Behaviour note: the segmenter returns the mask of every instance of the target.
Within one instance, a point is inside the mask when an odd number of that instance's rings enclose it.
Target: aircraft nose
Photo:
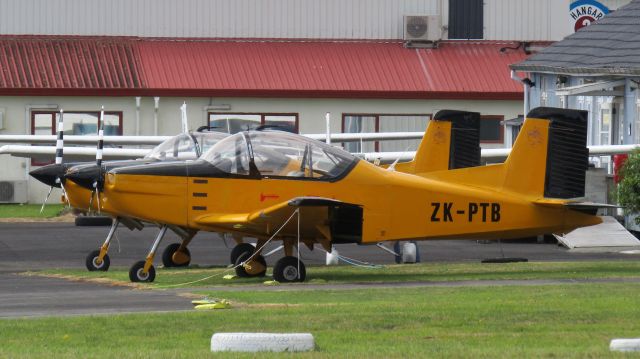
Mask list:
[[[65,166],[62,164],[51,164],[33,170],[29,172],[30,175],[41,182],[49,186],[60,187],[60,183],[56,181],[59,177],[62,181],[65,171]]]
[[[102,174],[99,167],[95,165],[87,165],[83,166],[73,167],[67,171],[65,178],[72,181],[78,185],[87,189],[92,190],[95,182],[102,183]]]

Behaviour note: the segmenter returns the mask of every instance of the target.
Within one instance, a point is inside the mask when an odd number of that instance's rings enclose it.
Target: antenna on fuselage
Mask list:
[[[396,165],[404,154],[407,152],[409,152],[409,150],[411,147],[412,146],[408,146],[405,150],[401,152],[399,156],[394,161],[387,169],[389,171],[395,171],[395,167]]]
[[[187,116],[187,109],[186,100],[180,108],[181,110],[181,121],[182,133],[188,133],[189,131],[188,121]]]

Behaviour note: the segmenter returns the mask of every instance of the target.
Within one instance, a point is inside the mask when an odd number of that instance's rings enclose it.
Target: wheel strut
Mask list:
[[[100,248],[98,257],[95,260],[97,265],[101,264],[105,256],[108,252],[110,244],[111,241],[120,222],[120,221],[119,217],[116,217],[105,240],[103,244]]]
[[[160,243],[167,232],[168,226],[163,225],[160,230],[145,260],[143,269],[141,273],[147,274],[152,266],[154,257]]]

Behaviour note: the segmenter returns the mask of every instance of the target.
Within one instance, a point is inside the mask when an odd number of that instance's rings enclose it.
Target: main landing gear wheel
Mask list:
[[[239,256],[247,251],[250,255],[251,254],[255,251],[255,247],[249,243],[241,243],[239,244],[235,245],[230,254],[230,263],[235,265]]]
[[[155,269],[153,265],[151,266],[146,274],[143,272],[145,261],[138,261],[130,268],[129,275],[131,282],[153,282],[155,278]]]
[[[87,255],[85,263],[86,267],[89,271],[108,271],[110,264],[110,259],[107,253],[103,258],[102,261],[99,261],[100,250],[94,250]]]
[[[246,268],[240,265],[238,265],[252,256],[253,251],[249,252],[243,252],[237,257],[235,265],[237,266],[235,269],[236,275],[243,278],[256,277],[264,277],[266,273],[267,266],[266,261],[262,255],[258,255],[252,258],[251,262],[246,264],[251,268]],[[258,266],[254,267],[251,266]]]
[[[189,265],[191,257],[190,252],[186,246],[178,252],[180,245],[179,243],[173,243],[166,247],[162,255],[162,262],[165,267],[185,267]]]
[[[282,283],[299,282],[303,282],[306,277],[306,269],[304,264],[301,260],[299,263],[299,272],[298,269],[298,258],[291,256],[286,256],[277,261],[273,269],[273,276],[275,280]]]

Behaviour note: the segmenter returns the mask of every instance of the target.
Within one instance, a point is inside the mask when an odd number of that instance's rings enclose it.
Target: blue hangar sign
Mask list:
[[[574,23],[574,32],[600,19],[609,13],[609,9],[604,5],[594,0],[578,0],[570,4],[570,15],[571,19]]]

